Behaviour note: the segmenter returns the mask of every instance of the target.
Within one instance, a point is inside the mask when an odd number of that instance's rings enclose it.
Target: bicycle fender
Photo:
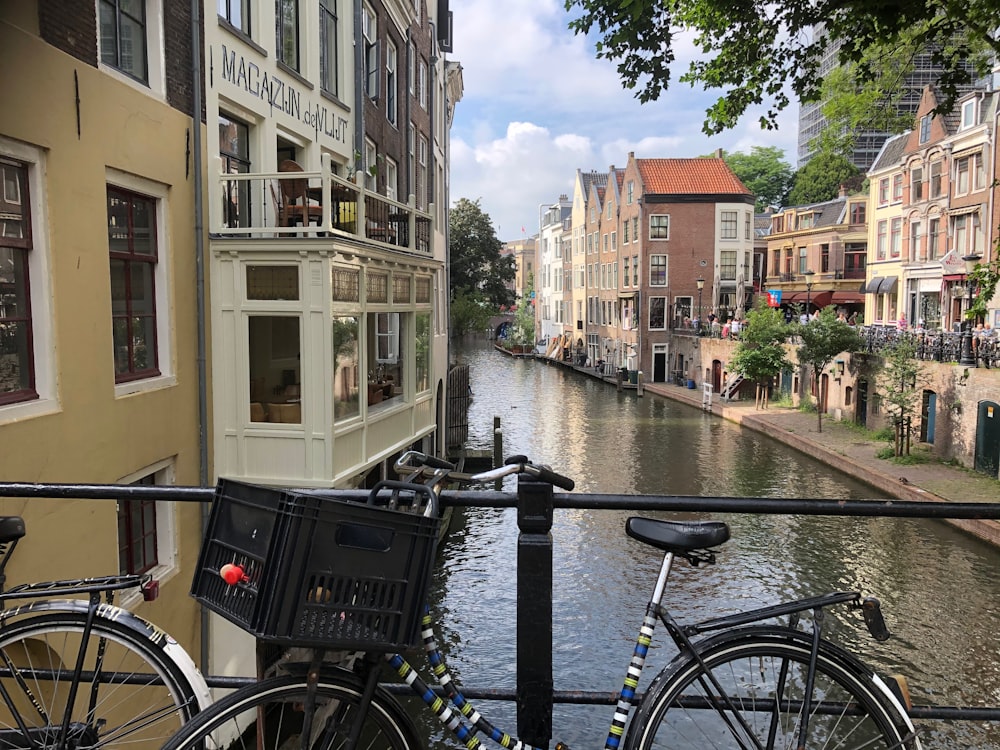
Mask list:
[[[173,637],[157,626],[133,612],[111,604],[101,603],[97,606],[96,614],[97,618],[116,623],[135,632],[139,639],[146,641],[165,652],[168,659],[174,663],[185,677],[193,690],[200,709],[207,708],[213,701],[210,691],[202,674],[188,653]],[[68,612],[85,615],[89,612],[89,603],[83,600],[69,599],[54,599],[50,600],[36,600],[0,611],[0,628],[10,619],[52,612]]]

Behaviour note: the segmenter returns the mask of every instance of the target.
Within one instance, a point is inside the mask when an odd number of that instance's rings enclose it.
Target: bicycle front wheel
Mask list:
[[[679,750],[683,748],[784,750],[799,747],[800,728],[806,718],[806,747],[814,749],[862,750],[917,749],[921,747],[906,716],[883,682],[851,655],[833,644],[823,641],[818,656],[813,690],[807,702],[804,694],[812,640],[800,631],[780,628],[748,628],[710,638],[696,645],[704,666],[689,655],[678,657],[655,678],[637,711],[627,735],[625,750]]]
[[[232,693],[203,711],[168,743],[162,750],[199,750],[206,747],[225,748],[229,750],[287,750],[335,750],[344,746],[357,718],[363,686],[351,673],[321,675],[315,689],[311,727],[307,739],[303,737],[309,700],[306,684],[300,676],[285,676],[270,678]],[[404,750],[420,748],[420,741],[409,719],[398,703],[387,694],[377,691],[371,702],[357,746],[366,750]]]
[[[86,615],[72,612],[55,612],[4,623],[0,632],[0,746],[10,748],[53,747],[63,738],[67,747],[109,748],[122,747],[156,750],[197,712],[198,704],[188,680],[161,647],[119,622],[96,618],[90,631],[83,660],[77,664],[85,630]],[[79,666],[79,678],[73,675]]]

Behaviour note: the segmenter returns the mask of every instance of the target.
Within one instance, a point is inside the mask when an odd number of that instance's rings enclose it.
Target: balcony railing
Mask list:
[[[396,250],[404,250],[427,255],[431,254],[431,229],[433,206],[426,212],[417,209],[414,196],[405,204],[365,188],[361,174],[356,183],[334,174],[329,156],[324,154],[320,171],[282,171],[270,173],[221,173],[219,177],[223,208],[219,215],[213,212],[211,234],[218,237],[261,238],[292,237],[341,237],[379,243]]]

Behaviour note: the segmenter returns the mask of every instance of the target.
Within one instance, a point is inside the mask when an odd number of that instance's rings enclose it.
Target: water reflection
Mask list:
[[[906,673],[916,703],[947,705],[1000,705],[1000,587],[997,550],[940,523],[901,519],[728,515],[734,535],[713,567],[694,569],[681,564],[669,588],[670,605],[679,619],[694,619],[838,589],[858,589],[881,598],[893,640],[875,644],[856,615],[842,608],[829,610],[829,634],[884,673]],[[683,405],[650,396],[639,398],[553,366],[507,358],[481,342],[459,349],[458,356],[472,365],[473,404],[469,419],[473,447],[491,447],[494,415],[501,418],[506,453],[524,453],[574,478],[579,492],[782,497],[861,498],[878,496],[873,489],[767,438]],[[659,563],[646,548],[624,536],[625,511],[557,511],[554,527],[554,668],[556,688],[614,692],[619,686]],[[459,680],[473,686],[514,688],[516,521],[513,511],[465,510],[445,546],[432,597],[444,623],[441,643]],[[582,747],[603,742],[612,713],[611,707],[556,706],[555,738]],[[990,723],[922,723],[926,747],[1000,747],[1000,731]],[[643,686],[674,653],[662,638],[654,638]],[[485,702],[480,708],[505,729],[516,730],[513,705]],[[432,718],[423,718],[434,744],[445,743]]]

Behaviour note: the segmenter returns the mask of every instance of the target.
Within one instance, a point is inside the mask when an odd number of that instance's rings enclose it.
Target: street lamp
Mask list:
[[[806,308],[805,308],[807,316],[810,314],[810,308],[811,290],[813,283],[812,278],[814,275],[814,271],[807,269],[803,271],[803,275],[805,278],[806,291],[807,295],[806,302]]]
[[[973,322],[972,318],[967,318],[963,323],[963,328],[961,336],[961,350],[959,364],[963,366],[972,367],[977,367],[977,359],[973,352],[972,345],[972,334]],[[978,254],[971,254],[962,257],[966,270],[966,280],[969,297],[967,311],[972,308],[974,284],[971,275],[982,256]]]
[[[702,318],[702,293],[705,283],[705,279],[701,277],[696,279],[696,283],[698,292],[698,333],[701,334],[702,327],[703,323]]]

